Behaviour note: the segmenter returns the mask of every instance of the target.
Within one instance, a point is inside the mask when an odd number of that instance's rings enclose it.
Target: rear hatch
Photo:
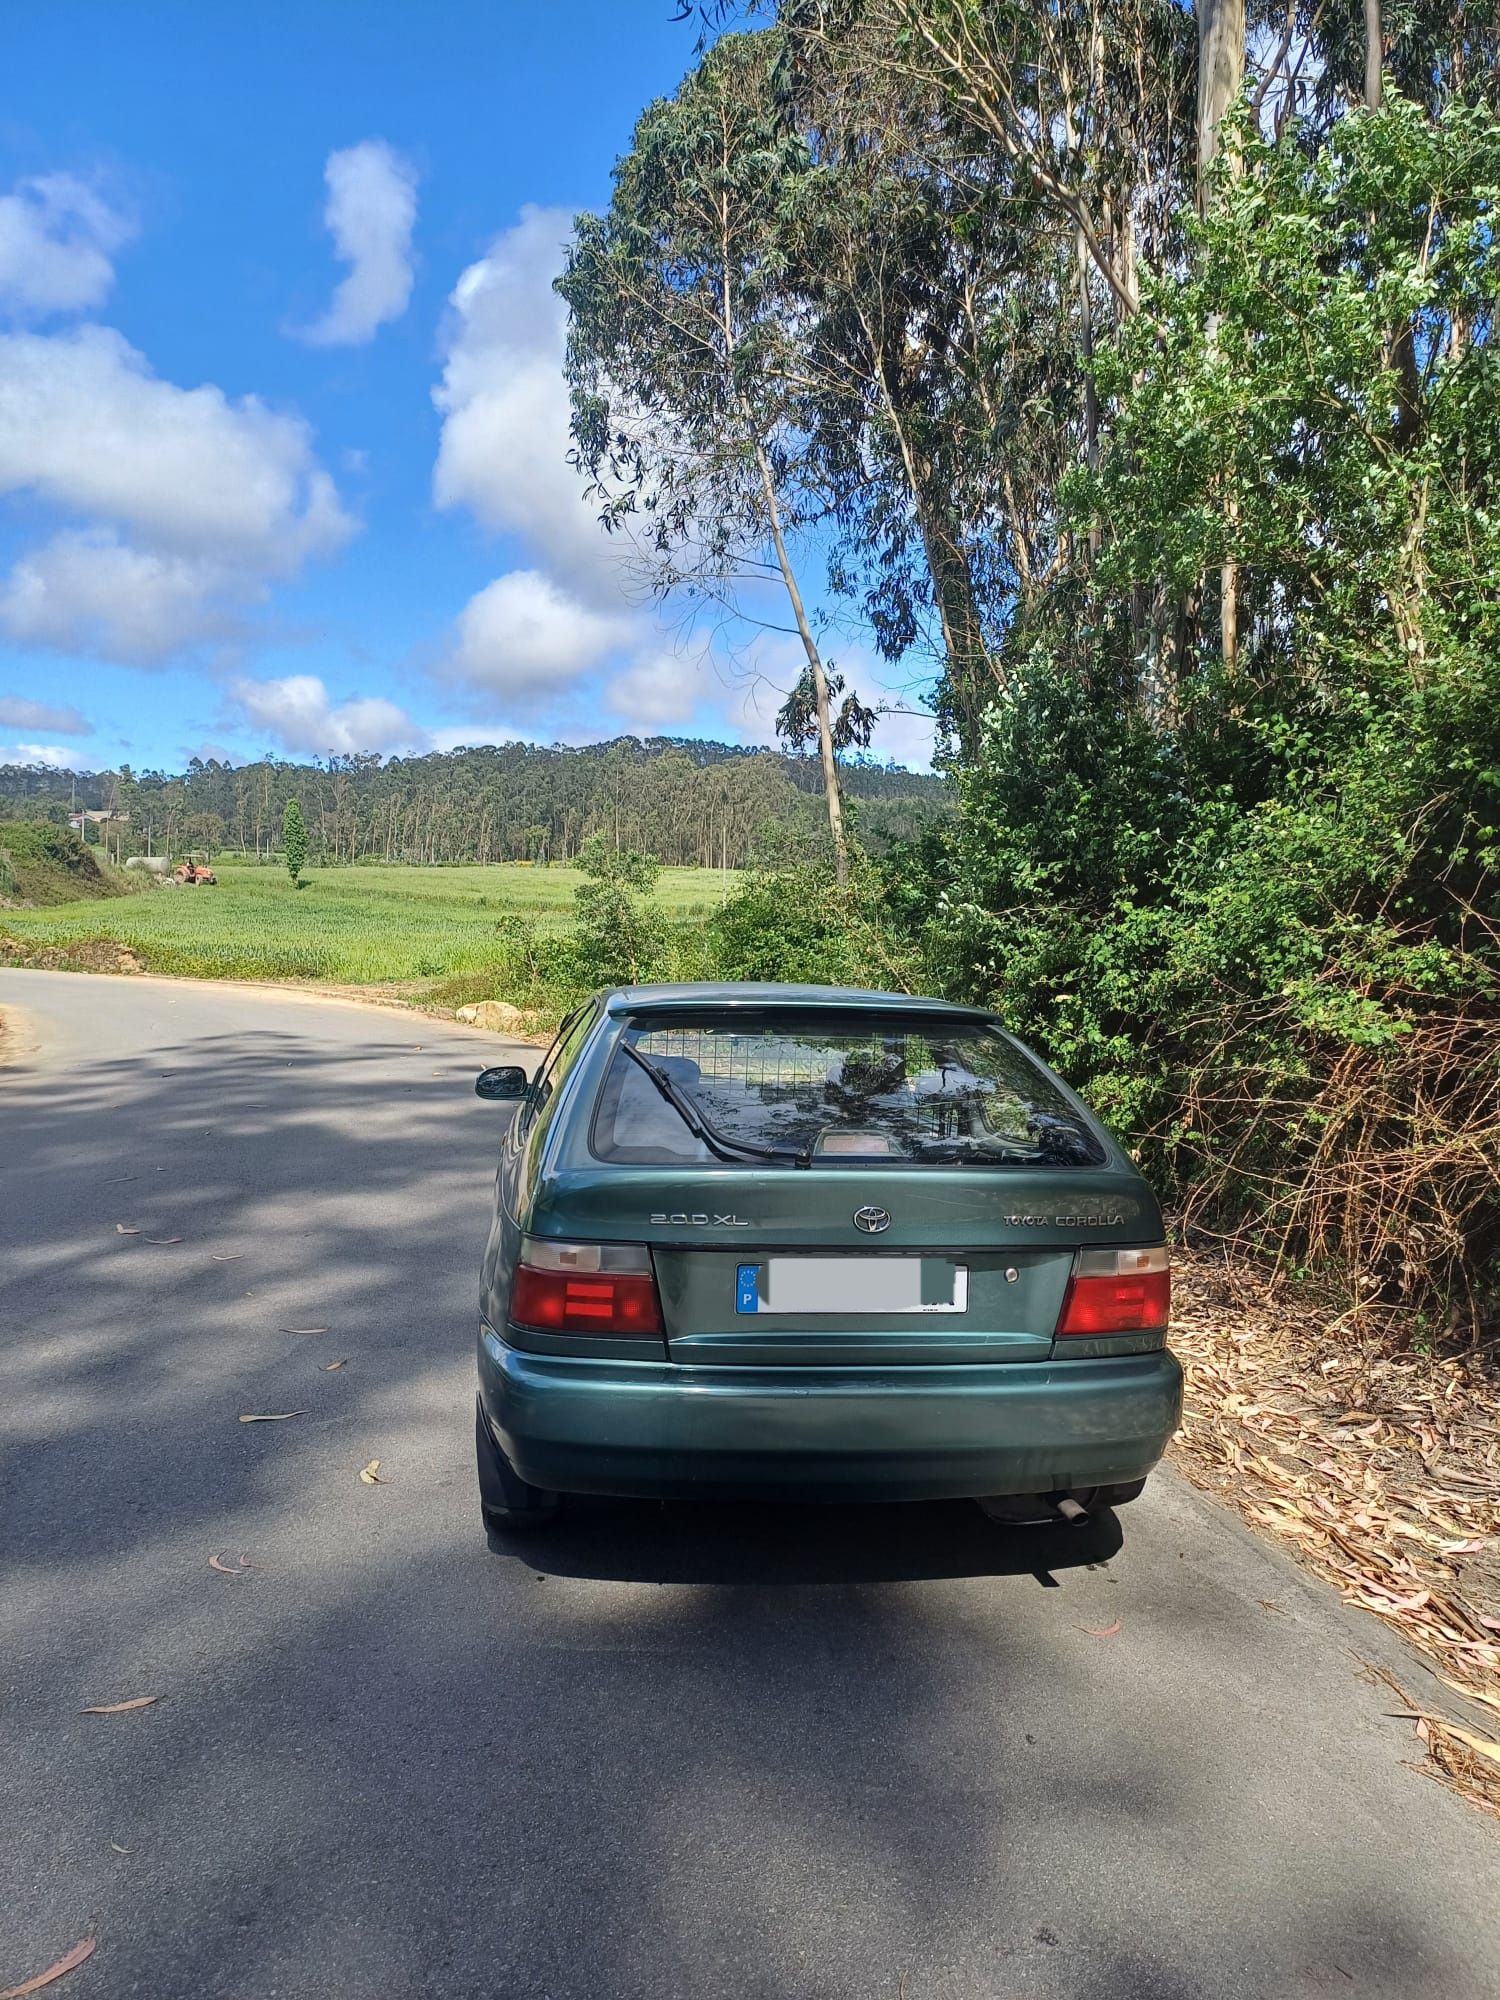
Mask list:
[[[937,1169],[933,1168],[761,1170],[718,1167],[691,1175],[617,1167],[559,1174],[540,1190],[529,1228],[543,1237],[645,1242],[652,1250],[669,1353],[683,1363],[738,1365],[895,1365],[1037,1360],[1048,1356],[1074,1257],[1081,1246],[1159,1241],[1161,1219],[1145,1185],[1131,1171]],[[872,1233],[856,1225],[856,1212],[868,1223],[890,1218]]]
[[[646,1243],[652,1251],[669,1354],[687,1364],[803,1366],[1029,1361],[1049,1355],[1075,1254],[1081,1247],[1157,1243],[1162,1224],[1150,1191],[1067,1088],[985,1015],[880,996],[837,996],[827,1004],[675,1009],[629,1018],[580,1080],[580,1113],[535,1187],[529,1232],[562,1240]]]

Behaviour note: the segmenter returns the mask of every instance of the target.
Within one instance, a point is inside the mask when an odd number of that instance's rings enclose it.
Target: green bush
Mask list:
[[[36,821],[0,822],[0,895],[42,907],[119,894],[134,886],[123,878],[121,872],[103,865],[93,851],[68,827]]]
[[[720,979],[874,987],[902,991],[923,990],[922,958],[893,921],[884,899],[884,883],[867,861],[857,859],[848,888],[839,888],[831,866],[808,864],[746,876],[707,925],[707,960],[712,976]]]
[[[620,984],[636,984],[660,976],[668,957],[668,925],[651,897],[662,866],[656,857],[629,850],[613,851],[601,834],[586,840],[576,863],[588,879],[575,891],[575,911],[571,937],[572,983],[581,990]]]
[[[1182,274],[1153,286],[1146,311],[1098,361],[1112,426],[1097,465],[1066,484],[1073,535],[1099,548],[1017,619],[975,756],[959,776],[960,823],[901,859],[891,905],[946,990],[990,1003],[1089,1093],[1195,1221],[1343,1271],[1355,1298],[1479,1327],[1495,1318],[1500,1213],[1500,936],[1493,889],[1500,844],[1500,361],[1493,341],[1472,337],[1500,290],[1489,193],[1500,181],[1500,124],[1459,105],[1437,126],[1396,98],[1381,115],[1346,119],[1322,153],[1247,140],[1244,178],[1223,186]],[[1226,557],[1235,564],[1241,639],[1235,658],[1219,657],[1216,591]],[[1391,327],[1417,315],[1426,344],[1415,390],[1397,379]]]

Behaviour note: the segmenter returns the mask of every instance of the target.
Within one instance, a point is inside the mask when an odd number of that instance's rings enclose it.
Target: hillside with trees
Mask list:
[[[757,859],[812,858],[828,846],[819,802],[820,772],[808,757],[691,740],[627,738],[577,749],[515,744],[385,760],[370,753],[301,764],[267,759],[242,766],[194,758],[184,772],[75,772],[0,765],[0,816],[65,821],[71,805],[125,816],[107,832],[111,851],[232,850],[269,858],[279,850],[286,806],[296,799],[306,821],[310,857],[317,866],[372,860],[426,865],[507,861],[570,862],[593,834],[603,834],[615,848],[648,851],[670,865],[742,868]],[[953,811],[948,780],[857,755],[842,763],[842,778],[862,840],[876,854],[925,834]]]

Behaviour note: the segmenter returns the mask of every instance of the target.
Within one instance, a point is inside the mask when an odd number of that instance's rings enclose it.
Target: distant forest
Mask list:
[[[105,833],[110,853],[232,849],[269,856],[278,845],[285,802],[297,797],[307,821],[313,859],[324,865],[370,860],[424,864],[507,861],[568,862],[592,833],[601,832],[618,847],[645,850],[671,865],[740,867],[816,855],[829,837],[816,758],[681,739],[628,737],[582,748],[513,744],[383,760],[371,753],[300,764],[271,759],[241,766],[194,758],[184,772],[67,771],[0,764],[0,817],[64,819],[71,807],[126,815]],[[855,756],[841,766],[842,783],[858,838],[876,855],[920,834],[953,810],[946,779]]]

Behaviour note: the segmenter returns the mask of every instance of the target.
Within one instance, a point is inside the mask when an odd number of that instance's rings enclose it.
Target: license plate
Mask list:
[[[832,1314],[962,1314],[967,1308],[967,1269],[947,1259],[833,1256],[829,1257],[774,1257],[761,1264],[741,1264],[737,1271],[736,1314],[816,1316]]]

